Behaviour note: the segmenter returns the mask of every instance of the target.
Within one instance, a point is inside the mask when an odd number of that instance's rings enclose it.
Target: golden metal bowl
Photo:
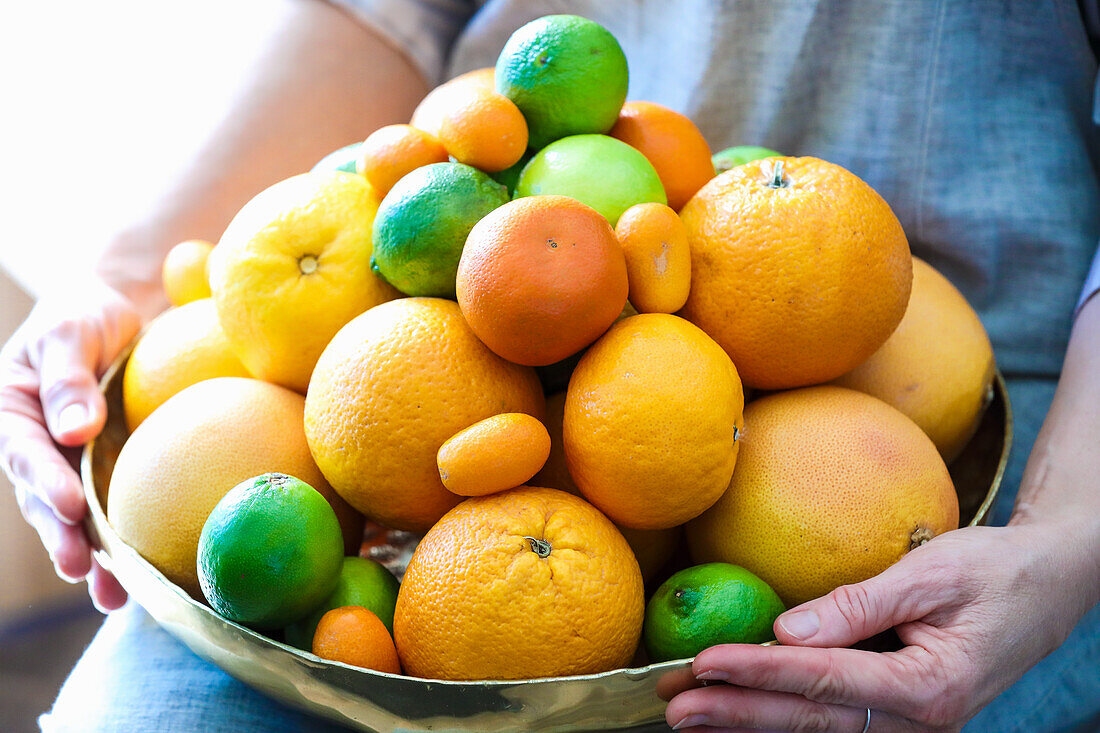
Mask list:
[[[321,659],[222,618],[169,581],[118,537],[105,516],[106,495],[115,461],[128,435],[122,409],[122,376],[128,353],[121,355],[100,382],[108,403],[108,421],[102,434],[85,448],[82,460],[83,481],[90,508],[87,529],[97,547],[96,556],[158,624],[200,656],[258,690],[282,702],[357,729],[373,731],[407,730],[560,731],[623,729],[664,731],[664,703],[656,694],[657,683],[664,673],[689,666],[691,660],[680,660],[592,675],[505,682],[466,682],[432,681],[371,671]],[[984,524],[1000,483],[1011,443],[1012,421],[1005,385],[998,373],[994,398],[974,439],[952,466],[964,525]]]

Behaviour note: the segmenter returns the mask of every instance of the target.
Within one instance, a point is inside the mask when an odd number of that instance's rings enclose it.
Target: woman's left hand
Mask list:
[[[1096,602],[1097,571],[1092,528],[1023,524],[997,528],[975,527],[950,532],[911,552],[883,573],[862,583],[843,587],[780,615],[774,628],[780,646],[733,644],[713,647],[698,654],[691,669],[668,674],[657,690],[668,700],[666,720],[675,730],[753,730],[862,732],[869,707],[872,711],[869,731],[955,731],[1038,661],[1062,643],[1078,619]],[[898,652],[878,653],[845,648],[893,627],[905,646]]]

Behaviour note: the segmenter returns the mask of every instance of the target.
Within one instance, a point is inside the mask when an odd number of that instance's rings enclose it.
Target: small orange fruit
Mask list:
[[[615,231],[625,256],[629,283],[629,300],[639,313],[674,313],[684,306],[690,290],[691,262],[686,230],[680,218],[672,208],[658,203],[641,203],[625,211],[616,224]]]
[[[443,443],[437,454],[437,464],[441,481],[450,492],[463,496],[479,496],[514,488],[530,480],[544,465],[550,453],[550,437],[544,425],[536,418],[524,413],[503,413],[478,422],[460,431]]]
[[[626,265],[622,250],[608,221],[595,210],[567,196],[528,196],[503,205],[480,220],[470,232],[458,268],[456,286],[458,302],[473,331],[497,354],[516,363],[536,366],[552,364],[574,354],[597,339],[619,316],[626,302],[628,286]]]
[[[392,674],[401,674],[401,667],[394,643],[384,623],[372,612],[361,606],[346,606],[333,609],[324,614],[318,624],[312,641],[312,652],[318,657],[350,665]]]
[[[818,159],[777,157],[753,161],[727,171],[703,187],[681,211],[691,250],[691,290],[681,315],[701,327],[728,352],[747,386],[771,390],[803,386],[832,380],[866,360],[888,338],[904,315],[913,274],[906,234],[888,204],[869,185],[841,167]]]
[[[678,211],[715,174],[709,146],[699,129],[688,117],[658,104],[642,101],[632,101],[623,105],[617,121],[608,134],[630,145],[643,153],[655,168],[665,189],[669,206]]]
[[[535,370],[508,362],[489,350],[471,331],[455,302],[436,298],[402,298],[367,311],[340,330],[322,354],[311,379],[305,405],[305,434],[318,466],[338,493],[367,516],[391,528],[425,531],[461,499],[444,488],[435,462],[440,446],[462,428],[502,412],[525,412],[541,419],[546,405]]]
[[[212,244],[203,240],[187,240],[176,245],[168,252],[162,267],[162,280],[168,300],[172,305],[179,306],[203,298],[210,297],[211,292],[207,274],[207,260],[213,248]]]
[[[699,328],[677,316],[666,314],[641,314],[618,322],[584,354],[570,380],[564,412],[564,445],[569,472],[585,497],[617,524],[638,529],[660,529],[675,526],[699,515],[722,495],[733,473],[742,421],[743,393],[736,369],[724,351]]]
[[[494,91],[495,77],[494,68],[486,67],[467,72],[453,78],[431,90],[420,102],[414,111],[409,124],[438,138],[443,117],[454,105],[455,100],[472,90]]]
[[[931,440],[909,418],[880,400],[852,390],[828,385],[779,393],[756,400],[745,410],[746,431],[732,482],[714,506],[686,527],[687,537],[695,562],[727,562],[745,567],[771,585],[789,607],[826,594],[841,585],[859,582],[878,574],[910,551],[933,537],[958,527],[959,509],[950,474]]]
[[[356,171],[365,176],[378,197],[382,198],[403,177],[412,171],[423,166],[448,160],[447,152],[437,138],[409,125],[395,124],[382,127],[371,134],[360,146],[356,163]]]
[[[596,673],[628,665],[638,643],[644,611],[643,585],[637,562],[626,540],[608,519],[584,500],[550,488],[524,487],[464,501],[433,526],[417,546],[399,590],[394,623],[394,638],[405,672],[418,677],[461,680],[520,679]]]
[[[498,172],[510,167],[520,160],[527,148],[528,132],[524,116],[512,101],[500,94],[479,89],[471,90],[454,100],[454,104],[444,116],[440,128],[439,138],[448,153],[460,162],[488,172]]]
[[[924,261],[913,257],[913,286],[905,316],[889,339],[864,363],[832,382],[878,397],[907,415],[928,434],[948,463],[957,457],[974,433],[991,398],[995,367],[993,350],[982,323],[963,295],[941,274]]]

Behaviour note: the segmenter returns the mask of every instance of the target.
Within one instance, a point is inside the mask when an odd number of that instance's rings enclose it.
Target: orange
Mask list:
[[[394,124],[380,128],[367,137],[359,148],[355,170],[365,177],[380,199],[403,177],[421,166],[448,161],[447,152],[438,139],[412,126],[403,124]]]
[[[686,230],[680,218],[672,208],[658,203],[643,203],[630,207],[619,219],[614,230],[625,255],[629,285],[629,300],[639,313],[674,313],[684,306],[690,290],[691,262]]]
[[[678,211],[715,174],[709,146],[699,129],[688,117],[656,103],[641,101],[633,101],[624,104],[616,122],[608,134],[628,144],[642,152],[655,168],[665,189],[669,206]]]
[[[207,275],[207,260],[213,248],[212,244],[203,240],[187,240],[177,244],[170,249],[162,266],[162,278],[166,295],[172,305],[179,306],[203,298],[209,297],[211,293]]]
[[[420,102],[414,111],[409,124],[438,138],[443,118],[447,111],[454,106],[454,100],[460,97],[470,90],[494,91],[494,68],[488,67],[470,71],[453,78],[430,91]]]
[[[528,132],[524,116],[510,99],[494,92],[476,89],[457,97],[444,116],[440,126],[439,138],[448,153],[461,162],[489,172],[498,172],[510,167],[520,160],[527,148]]]
[[[162,403],[184,388],[203,380],[218,377],[249,377],[247,371],[234,352],[218,321],[213,301],[209,298],[204,298],[164,312],[151,322],[134,348],[126,365],[123,382],[123,404],[128,427],[132,431]]]
[[[566,196],[528,196],[505,204],[481,219],[469,233],[459,264],[456,285],[458,301],[471,328],[494,352],[513,362],[529,365],[548,365],[568,357],[593,342],[616,320],[626,304],[628,285],[625,258],[608,221],[594,209]]]
[[[908,300],[912,276],[911,257],[903,229],[887,203],[871,187],[843,168],[815,158],[771,158],[740,165],[713,179],[681,210],[691,249],[691,291],[681,315],[700,326],[728,351],[747,386],[765,389],[792,388],[831,380],[857,366],[882,345],[900,321]]]
[[[959,506],[949,473],[931,440],[908,418],[882,401],[855,391],[829,385],[775,394],[752,402],[745,411],[746,431],[734,475],[728,490],[712,508],[686,527],[689,544],[696,562],[721,561],[743,566],[768,583],[789,607],[826,594],[841,585],[859,582],[880,573],[913,548],[958,526]]]
[[[924,261],[914,257],[912,291],[905,315],[894,333],[866,362],[832,382],[878,397],[907,415],[929,435],[945,460],[950,463],[960,452],[973,435],[992,396],[992,384],[995,372],[994,354],[987,334],[979,318],[961,293],[942,275]]]
[[[394,643],[385,625],[374,613],[360,606],[346,606],[330,610],[323,615],[317,626],[312,643],[312,653],[322,658],[364,668],[392,674],[401,674],[401,667]]]
[[[410,562],[399,591],[394,622],[394,637],[404,671],[418,677],[461,680],[519,679],[596,673],[628,665],[639,639],[644,610],[642,578],[628,543],[605,516],[581,499],[549,488],[522,487],[504,492],[466,500],[441,519],[422,539]]]
[[[529,483],[535,485],[558,489],[579,496],[583,496],[569,473],[563,445],[563,421],[566,391],[547,396],[545,425],[551,439],[549,456],[542,468]],[[633,529],[616,525],[630,546],[638,561],[643,579],[647,583],[655,577],[659,571],[665,567],[675,552],[682,534],[679,526],[666,529],[652,530]]]
[[[550,452],[550,436],[539,419],[523,413],[505,413],[482,420],[459,432],[443,443],[437,454],[437,464],[441,480],[449,491],[462,496],[480,496],[516,487],[530,480],[546,462]]]
[[[506,361],[489,350],[468,327],[456,302],[434,298],[404,298],[372,309],[345,326],[325,349],[314,372],[305,403],[305,432],[314,457],[329,482],[350,504],[379,523],[397,529],[425,531],[461,499],[444,488],[436,464],[437,453],[444,442],[460,430],[501,412],[521,412],[542,418],[545,401],[535,371]]]
[[[336,171],[299,175],[273,185],[252,199],[232,220],[210,258],[210,283],[220,323],[241,361],[253,376],[305,393],[316,360],[329,341],[346,322],[375,305],[401,295],[370,270],[373,225],[378,199],[363,176]]]
[[[564,411],[564,445],[569,472],[585,497],[619,525],[640,529],[661,529],[679,525],[703,512],[722,495],[734,470],[742,422],[743,394],[737,371],[725,352],[699,328],[677,316],[665,314],[642,314],[619,321],[585,353],[570,380]]]
[[[174,395],[138,426],[122,448],[111,476],[107,505],[108,519],[121,538],[172,581],[194,596],[202,599],[197,573],[197,551],[200,534],[208,515],[228,491],[244,480],[269,472],[285,473],[306,482],[324,496],[333,507],[344,535],[345,551],[354,555],[362,539],[363,518],[335,494],[317,467],[306,443],[302,420],[305,399],[290,390],[253,379],[226,377],[199,382]]]

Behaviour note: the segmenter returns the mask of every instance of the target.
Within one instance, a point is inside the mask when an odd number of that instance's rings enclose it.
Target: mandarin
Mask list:
[[[417,168],[434,163],[446,162],[448,158],[447,151],[437,138],[410,125],[394,124],[380,128],[367,137],[358,150],[356,162],[356,171],[365,177],[380,199],[403,177]]]
[[[454,104],[444,115],[440,128],[439,138],[447,152],[460,162],[488,172],[500,172],[516,164],[527,150],[528,136],[527,125],[523,115],[510,99],[494,92],[483,90],[470,90],[454,100]]]
[[[636,148],[653,164],[665,189],[669,206],[678,211],[705,184],[714,177],[715,171],[708,143],[692,120],[686,116],[659,104],[643,101],[632,101],[624,104],[614,125],[608,134]]]
[[[456,286],[458,302],[470,327],[493,351],[512,362],[529,365],[547,365],[562,360],[593,342],[617,319],[627,301],[628,284],[625,257],[610,225],[597,211],[569,197],[548,195],[520,198],[502,206],[480,220],[471,231],[459,262]]]
[[[432,89],[420,102],[415,109],[410,120],[410,125],[438,138],[443,118],[449,109],[453,108],[455,100],[472,90],[494,91],[494,68],[488,67],[473,70],[459,75]]]

